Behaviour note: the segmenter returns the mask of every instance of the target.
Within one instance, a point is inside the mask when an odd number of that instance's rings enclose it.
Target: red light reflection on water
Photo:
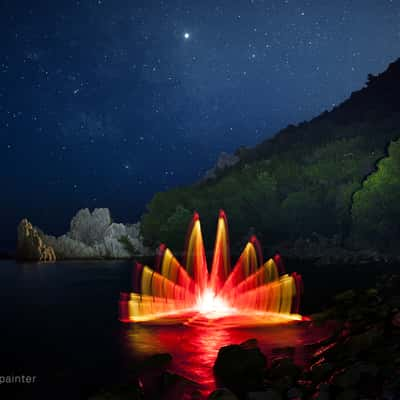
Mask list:
[[[215,382],[212,369],[219,350],[221,347],[231,344],[238,344],[252,338],[257,339],[260,349],[267,357],[269,364],[273,358],[284,355],[290,355],[298,365],[307,365],[311,354],[307,349],[307,345],[329,337],[332,327],[318,327],[303,323],[299,324],[274,325],[266,327],[240,329],[242,328],[218,328],[218,326],[209,327],[177,326],[154,326],[132,325],[125,330],[124,345],[132,358],[136,360],[153,354],[167,352],[173,356],[171,371],[200,384],[202,395],[207,396],[215,387]]]

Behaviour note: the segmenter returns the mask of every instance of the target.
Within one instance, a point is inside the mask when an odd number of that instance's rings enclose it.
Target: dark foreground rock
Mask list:
[[[214,373],[217,381],[217,385],[223,385],[240,397],[250,390],[254,391],[262,389],[267,359],[258,347],[255,339],[251,339],[239,345],[231,345],[223,347],[220,349],[214,365]]]
[[[336,296],[334,306],[326,312],[314,315],[314,324],[329,319],[334,319],[340,322],[339,329],[330,339],[308,346],[308,350],[313,350],[311,366],[303,369],[295,365],[291,357],[283,357],[273,360],[261,379],[262,366],[255,361],[262,358],[261,353],[257,347],[253,347],[251,356],[238,345],[227,346],[221,349],[214,368],[220,385],[230,390],[219,397],[215,391],[209,399],[230,399],[234,395],[238,400],[245,399],[277,399],[300,399],[339,400],[364,399],[395,400],[400,398],[400,276],[386,276],[379,281],[376,288],[360,291],[348,291]],[[253,372],[256,378],[257,388],[249,378]],[[247,361],[257,355],[252,362]]]
[[[147,358],[136,368],[136,372],[132,372],[132,376],[130,382],[118,385],[104,389],[88,398],[91,400],[182,400],[200,400],[204,398],[199,389],[200,387],[197,383],[170,371],[170,365],[173,357],[167,353],[160,353]]]
[[[311,354],[311,365],[304,368],[296,365],[289,349],[285,349],[285,355],[279,353],[269,362],[258,347],[257,340],[251,339],[240,344],[233,344],[220,349],[214,365],[217,389],[208,396],[209,400],[371,400],[400,400],[400,275],[383,276],[375,288],[359,291],[350,290],[336,296],[334,306],[326,312],[314,315],[312,323],[316,324],[333,318],[339,323],[337,329],[330,338],[308,345],[306,350]],[[120,386],[93,396],[91,400],[115,399],[148,400],[196,400],[205,399],[197,383],[174,374],[169,371],[171,356],[167,354],[160,354],[146,359],[139,368],[139,374],[134,377],[130,385]]]

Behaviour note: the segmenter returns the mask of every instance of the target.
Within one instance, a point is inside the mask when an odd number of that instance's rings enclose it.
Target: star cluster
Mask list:
[[[1,239],[5,241],[15,229],[18,219],[27,216],[47,230],[59,233],[66,230],[68,220],[77,209],[84,207],[110,207],[117,218],[133,221],[144,211],[144,205],[155,192],[198,180],[215,161],[221,151],[231,152],[241,145],[253,145],[289,124],[308,119],[344,100],[350,93],[364,84],[368,73],[378,73],[400,55],[400,3],[395,1],[353,0],[321,0],[165,1],[94,0],[38,2],[4,0],[0,5],[1,43],[0,66],[0,174],[2,185],[1,207],[5,214]]]

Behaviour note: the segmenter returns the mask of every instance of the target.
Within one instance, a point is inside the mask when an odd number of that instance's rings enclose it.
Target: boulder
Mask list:
[[[266,364],[266,357],[257,346],[255,340],[245,341],[242,345],[230,345],[223,347],[219,350],[217,358],[214,365],[214,373],[218,383],[229,389],[239,397],[243,396],[243,393],[259,390],[262,386]]]
[[[27,219],[23,219],[20,223],[18,227],[17,250],[17,259],[29,261],[51,262],[56,261],[56,257],[54,249],[52,247],[45,244],[37,229],[35,229],[32,225]]]

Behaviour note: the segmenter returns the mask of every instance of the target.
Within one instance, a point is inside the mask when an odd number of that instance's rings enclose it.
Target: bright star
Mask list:
[[[187,39],[191,38],[190,37],[190,34],[187,32],[184,33],[184,38]]]

